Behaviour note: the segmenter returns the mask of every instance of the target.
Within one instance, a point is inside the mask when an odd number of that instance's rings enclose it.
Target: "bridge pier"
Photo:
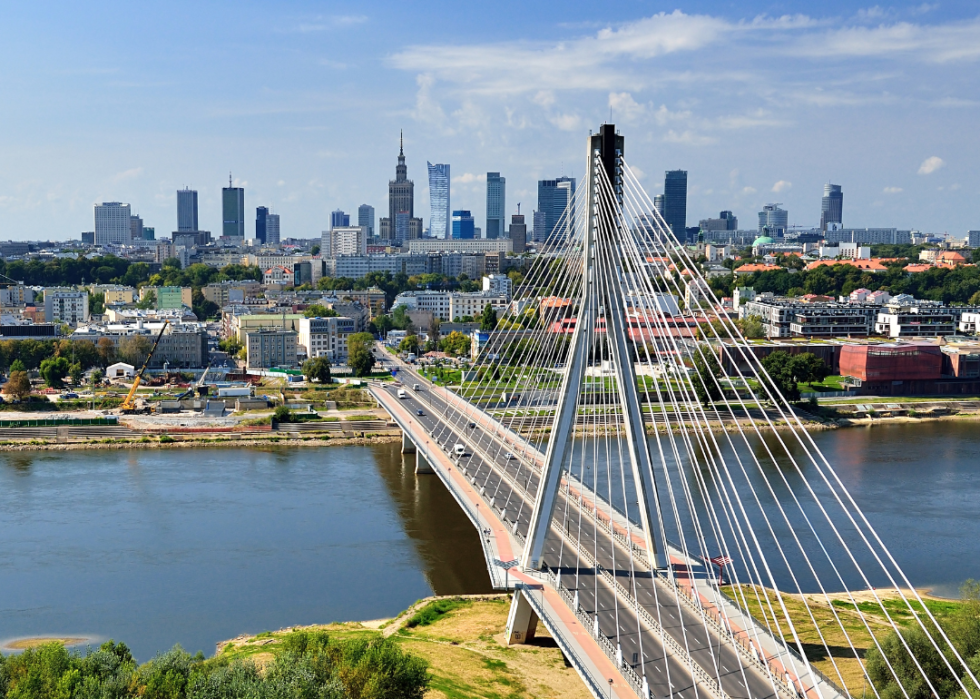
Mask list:
[[[522,644],[529,642],[534,638],[538,621],[538,616],[524,595],[523,587],[519,583],[515,589],[507,623],[506,635],[507,645]]]
[[[416,451],[416,463],[415,474],[435,474],[435,471],[432,466],[421,451]]]
[[[416,446],[407,433],[404,430],[402,433],[402,441],[401,454],[412,454],[417,452]]]

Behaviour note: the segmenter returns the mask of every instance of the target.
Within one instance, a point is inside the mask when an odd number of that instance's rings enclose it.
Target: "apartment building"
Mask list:
[[[350,335],[356,332],[356,319],[345,317],[338,317],[320,318],[302,318],[299,324],[298,343],[301,353],[305,353],[308,358],[325,357],[332,363],[343,363],[347,361],[347,340]]]

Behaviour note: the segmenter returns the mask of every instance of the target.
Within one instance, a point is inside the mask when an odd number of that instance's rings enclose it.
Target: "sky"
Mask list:
[[[507,179],[507,213],[535,208],[537,179],[583,175],[588,131],[611,119],[625,137],[625,157],[652,197],[663,190],[663,171],[682,168],[689,172],[688,223],[732,209],[742,228],[755,228],[761,205],[778,201],[788,210],[791,225],[817,225],[824,182],[844,187],[844,226],[909,228],[961,237],[980,226],[980,7],[973,1],[858,6],[848,2],[577,2],[547,3],[371,2],[109,2],[4,3],[0,80],[0,239],[66,240],[93,229],[93,203],[124,201],[163,237],[176,228],[176,189],[186,186],[199,190],[201,228],[221,232],[220,190],[231,176],[245,191],[247,234],[254,231],[254,207],[266,205],[281,216],[282,237],[315,237],[329,225],[329,212],[371,203],[382,216],[387,210],[387,180],[393,176],[402,128],[409,174],[416,184],[416,214],[430,221],[426,161],[451,163],[453,209],[468,209],[485,226],[485,172],[498,170]]]

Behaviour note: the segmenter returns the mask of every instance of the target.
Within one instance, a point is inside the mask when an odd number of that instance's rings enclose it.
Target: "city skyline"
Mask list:
[[[188,32],[181,3],[134,16],[112,3],[94,8],[65,6],[51,18],[28,6],[13,8],[8,21],[13,39],[0,50],[16,68],[6,78],[5,131],[0,137],[0,205],[7,226],[0,238],[71,238],[90,228],[93,203],[126,201],[157,231],[175,231],[175,193],[186,185],[199,192],[200,229],[221,231],[221,189],[229,168],[240,174],[249,201],[283,213],[287,237],[316,237],[337,207],[349,212],[365,201],[382,210],[397,129],[404,128],[418,186],[417,216],[429,223],[429,191],[420,170],[425,161],[453,163],[451,200],[485,222],[485,172],[506,175],[511,201],[533,202],[537,180],[579,176],[580,136],[609,116],[631,139],[629,162],[643,174],[652,194],[660,193],[658,173],[677,168],[689,171],[688,222],[729,210],[746,220],[772,200],[784,202],[794,224],[819,226],[821,189],[828,182],[840,183],[848,192],[847,225],[913,228],[961,237],[980,225],[972,203],[980,191],[980,177],[970,167],[980,153],[980,138],[973,130],[980,21],[970,3],[851,10],[845,3],[831,3],[812,16],[803,2],[781,4],[785,16],[768,15],[769,5],[749,3],[737,12],[711,1],[664,14],[568,3],[559,19],[541,8],[520,8],[521,23],[508,26],[507,41],[487,42],[511,5],[462,9],[436,2],[421,10],[366,3],[355,14],[329,13],[301,1],[285,11],[262,3],[229,13],[223,4],[195,9],[199,21]],[[111,44],[82,50],[81,38],[110,17],[118,28],[142,36],[138,55]],[[231,21],[238,40],[219,40],[204,58],[187,58],[215,23]],[[253,234],[254,221],[246,216],[246,239]]]

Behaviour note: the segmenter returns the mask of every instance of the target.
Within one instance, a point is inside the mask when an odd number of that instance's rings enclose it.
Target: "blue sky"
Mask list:
[[[92,203],[105,200],[128,201],[160,235],[176,228],[175,190],[185,185],[200,190],[201,227],[220,231],[220,191],[230,172],[244,186],[252,231],[255,205],[268,205],[281,215],[283,236],[314,237],[327,226],[332,209],[354,210],[364,202],[386,211],[387,179],[393,176],[399,129],[404,127],[409,174],[416,182],[416,211],[429,223],[425,160],[452,164],[454,208],[470,208],[483,226],[485,172],[498,170],[508,179],[507,208],[534,208],[537,178],[582,174],[587,132],[611,116],[626,138],[626,160],[642,173],[650,195],[661,191],[664,169],[689,170],[689,223],[731,208],[743,227],[753,227],[761,204],[782,201],[793,224],[816,225],[823,182],[844,186],[844,225],[908,227],[960,236],[980,226],[980,6],[975,2],[864,6],[841,2],[546,3],[196,2],[165,3],[7,3],[2,16],[6,36],[0,48],[0,239],[69,238],[93,227]]]

